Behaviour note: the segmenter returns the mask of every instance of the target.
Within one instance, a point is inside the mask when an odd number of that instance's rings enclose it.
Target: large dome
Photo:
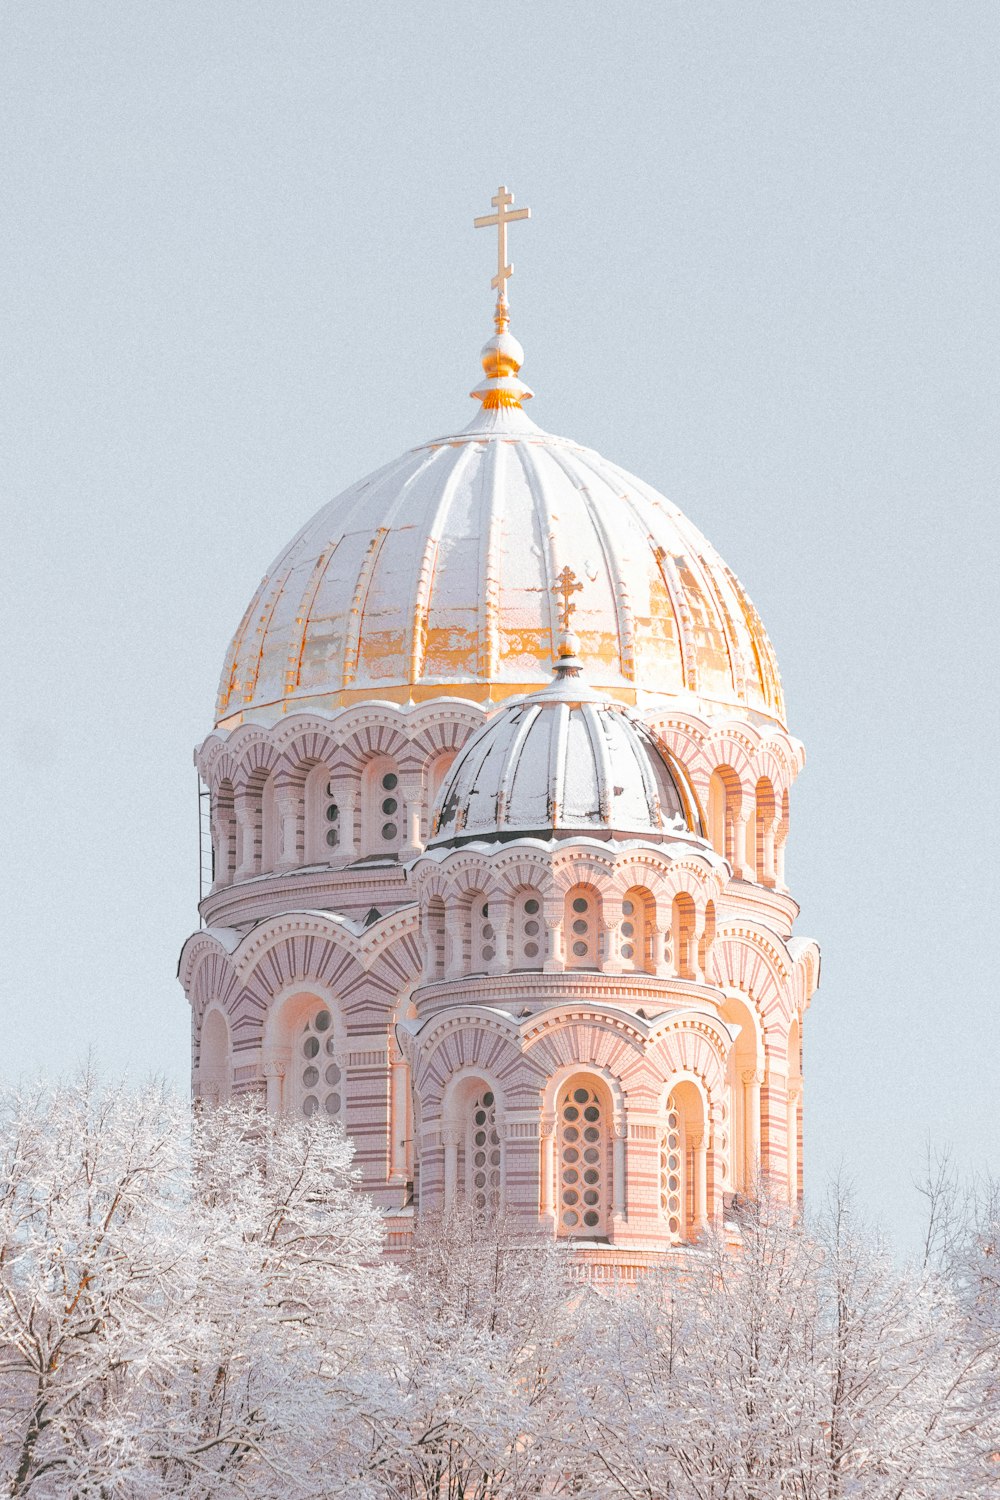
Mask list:
[[[784,710],[776,661],[760,617],[735,576],[693,524],[655,489],[578,442],[546,434],[516,404],[482,408],[468,428],[424,443],[356,484],[323,507],[280,554],[255,594],[226,655],[216,717],[226,727],[248,718],[266,722],[297,709],[324,712],[360,700],[418,701],[447,694],[486,702],[530,691],[547,681],[559,632],[553,581],[568,566],[581,582],[573,623],[593,686],[625,702],[653,705],[666,698],[688,697],[706,706],[747,708],[784,723]]]

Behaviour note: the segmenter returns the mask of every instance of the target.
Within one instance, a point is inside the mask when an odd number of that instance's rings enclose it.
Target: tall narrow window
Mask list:
[[[343,1080],[341,1064],[337,1057],[337,1049],[330,1011],[324,1007],[316,1011],[305,1023],[300,1033],[295,1061],[298,1110],[308,1118],[321,1113],[332,1119],[341,1119],[343,1112]]]
[[[394,764],[386,759],[378,759],[365,769],[363,785],[363,853],[367,856],[396,854],[404,842],[406,830],[406,810],[403,803],[399,776]]]
[[[568,968],[599,968],[599,948],[600,914],[599,898],[591,888],[579,886],[574,888],[567,894],[564,917],[566,962]]]
[[[470,1114],[466,1146],[467,1199],[478,1213],[497,1213],[500,1201],[500,1175],[501,1153],[496,1118],[496,1101],[493,1092],[486,1089],[474,1100]]]
[[[680,892],[674,898],[672,905],[672,938],[675,973],[681,978],[694,978],[694,945],[696,916],[693,898],[686,892]]]
[[[685,1194],[684,1175],[684,1153],[680,1118],[672,1097],[668,1102],[666,1118],[660,1140],[659,1166],[660,1172],[660,1211],[670,1237],[675,1241],[680,1241],[683,1236]]]
[[[601,1096],[590,1086],[577,1081],[561,1095],[558,1116],[558,1173],[559,1231],[563,1236],[587,1237],[606,1234],[610,1183],[609,1140],[606,1109]]]
[[[520,892],[514,903],[514,942],[515,966],[521,968],[541,968],[544,960],[545,938],[540,898],[529,890]]]

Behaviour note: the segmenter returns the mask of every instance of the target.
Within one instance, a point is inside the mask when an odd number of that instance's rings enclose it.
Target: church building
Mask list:
[[[792,931],[798,909],[784,881],[792,783],[805,762],[802,745],[788,733],[777,664],[759,615],[734,574],[686,516],[648,484],[579,442],[544,432],[527,414],[522,349],[509,330],[507,225],[526,215],[502,186],[482,220],[497,233],[495,334],[484,346],[473,421],[423,443],[355,484],[309,519],[271,566],[240,621],[224,662],[213,730],[194,754],[210,814],[213,874],[178,970],[191,1007],[193,1095],[206,1102],[254,1094],[271,1109],[337,1119],[354,1143],[365,1187],[385,1213],[390,1251],[404,1249],[420,1216],[462,1201],[570,1241],[595,1274],[629,1274],[728,1222],[763,1170],[794,1205],[802,1191],[802,1020],[819,978],[818,947]]]

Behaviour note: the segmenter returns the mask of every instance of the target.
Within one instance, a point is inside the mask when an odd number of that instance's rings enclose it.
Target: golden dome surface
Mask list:
[[[226,728],[248,719],[266,723],[292,711],[326,712],[362,700],[420,701],[444,695],[494,702],[547,683],[560,629],[555,579],[568,566],[580,582],[573,622],[592,685],[624,702],[652,706],[678,697],[705,711],[750,709],[784,724],[784,708],[776,660],[759,615],[736,577],[693,524],[655,489],[585,446],[540,430],[518,404],[529,393],[510,370],[498,370],[477,394],[484,403],[467,429],[422,444],[354,485],[320,509],[276,559],[256,592],[228,650],[220,684],[216,721]],[[503,386],[494,406],[486,391]]]

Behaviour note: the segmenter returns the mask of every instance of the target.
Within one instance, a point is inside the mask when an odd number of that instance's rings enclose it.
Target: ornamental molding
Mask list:
[[[210,929],[194,934],[182,948],[178,976],[186,992],[190,992],[202,963],[217,955],[239,982],[243,982],[267,952],[292,938],[303,936],[313,937],[342,950],[363,972],[370,973],[397,943],[419,934],[419,914],[413,904],[380,920],[358,936],[347,928],[343,921],[323,912],[289,911],[255,927],[231,949]]]

